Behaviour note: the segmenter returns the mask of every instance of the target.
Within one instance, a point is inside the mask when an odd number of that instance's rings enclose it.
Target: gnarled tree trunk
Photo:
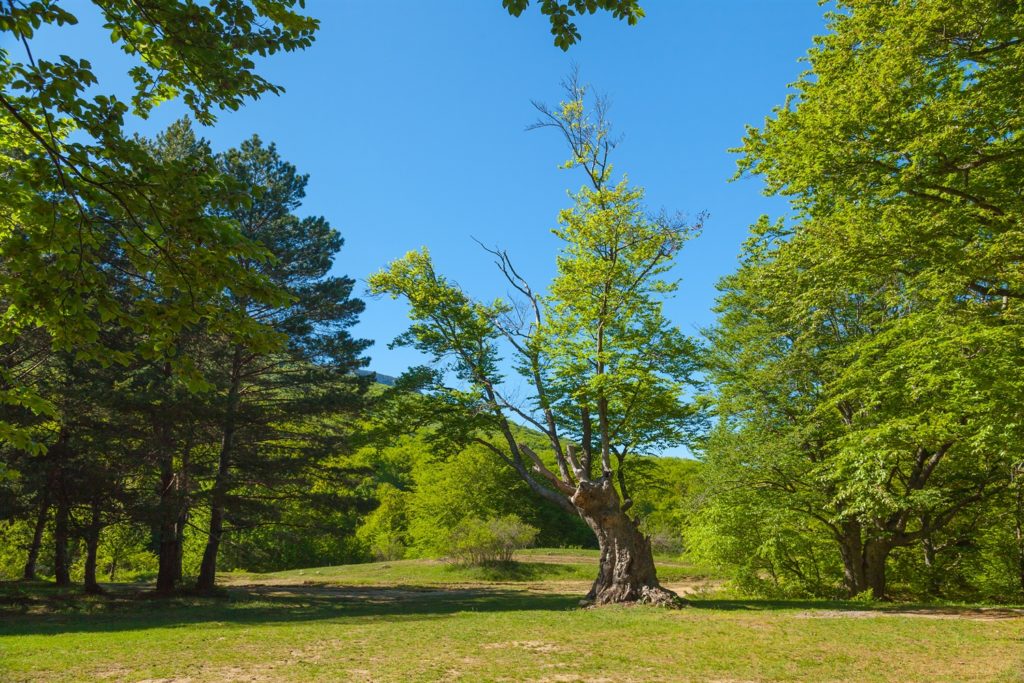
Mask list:
[[[650,541],[639,529],[635,521],[629,517],[623,509],[610,477],[606,476],[596,481],[581,481],[570,500],[596,535],[600,549],[599,573],[585,601],[596,605],[631,602],[667,606],[680,606],[686,602],[672,591],[661,586],[657,578]]]
[[[836,536],[844,569],[844,582],[851,597],[856,595],[866,590],[867,584],[865,573],[865,565],[863,561],[863,551],[861,535],[861,525],[855,520],[847,520],[842,523],[841,532]]]
[[[565,455],[558,454],[561,477],[551,472],[527,445],[515,442],[510,432],[506,436],[516,455],[523,454],[533,461],[533,469],[555,486],[557,492],[539,485],[529,474],[520,459],[514,460],[513,465],[534,491],[566,510],[577,512],[596,534],[600,550],[598,575],[584,602],[589,604],[636,603],[679,608],[687,603],[675,593],[661,586],[657,578],[650,540],[639,529],[636,522],[626,514],[626,508],[615,487],[609,467],[599,479],[588,477],[589,461],[585,466],[577,459],[574,447],[570,446]],[[569,474],[570,466],[575,476]]]

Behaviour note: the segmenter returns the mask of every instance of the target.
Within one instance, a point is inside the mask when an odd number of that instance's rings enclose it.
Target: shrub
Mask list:
[[[475,517],[468,517],[462,521],[449,533],[447,555],[454,560],[471,565],[483,565],[512,561],[513,551],[530,546],[534,541],[538,533],[538,529],[522,521],[518,516],[511,514],[485,520]]]
[[[641,529],[648,534],[653,552],[657,554],[678,556],[684,551],[682,539],[680,534],[674,530],[666,527],[648,528],[646,526]]]
[[[390,561],[404,559],[406,552],[406,547],[402,538],[398,533],[381,533],[372,538],[369,545],[369,550],[374,560],[379,561]]]

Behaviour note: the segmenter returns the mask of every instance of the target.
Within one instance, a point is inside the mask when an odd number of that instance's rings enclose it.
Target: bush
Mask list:
[[[447,555],[456,561],[477,566],[505,562],[511,562],[514,551],[530,546],[534,541],[538,533],[538,529],[522,521],[518,516],[511,514],[485,520],[475,517],[470,517],[461,521],[449,534]]]
[[[382,533],[374,536],[370,542],[369,547],[369,551],[375,561],[387,561],[400,560],[404,558],[406,553],[406,546],[401,536],[396,533]]]
[[[642,530],[648,535],[652,549],[655,554],[678,556],[683,552],[684,548],[681,535],[673,529],[662,527],[651,528],[650,525],[643,525]]]

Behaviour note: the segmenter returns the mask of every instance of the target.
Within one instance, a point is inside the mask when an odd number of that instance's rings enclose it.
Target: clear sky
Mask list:
[[[523,131],[535,119],[530,99],[557,103],[560,80],[576,62],[584,79],[612,98],[611,121],[624,137],[617,152],[616,169],[647,189],[650,208],[710,213],[703,235],[687,245],[678,267],[684,285],[667,312],[686,332],[711,323],[715,280],[735,269],[738,250],[748,227],[760,214],[784,211],[784,202],[763,197],[756,178],[730,183],[736,160],[727,150],[739,144],[746,124],[758,124],[783,97],[803,66],[798,61],[823,29],[823,8],[812,0],[643,0],[648,17],[633,28],[602,15],[579,19],[583,40],[566,54],[552,45],[546,20],[534,8],[518,20],[508,16],[498,0],[373,0],[307,0],[307,10],[323,22],[316,44],[306,52],[274,57],[262,65],[262,73],[288,91],[221,115],[216,127],[202,130],[218,150],[230,147],[254,133],[277,144],[282,155],[311,177],[303,213],[325,215],[347,240],[334,269],[359,279],[358,292],[364,294],[366,276],[409,250],[428,245],[440,270],[480,297],[492,297],[504,291],[488,258],[470,238],[507,248],[537,290],[552,276],[558,241],[550,234],[559,210],[569,204],[566,192],[583,184],[580,174],[555,168],[567,155],[553,131]],[[102,90],[128,98],[124,58],[115,51],[85,0],[62,2],[83,19],[79,26],[44,32],[33,45],[38,57],[67,53],[94,62]],[[407,325],[403,304],[370,298],[356,334],[374,340],[372,368],[393,375],[420,360],[409,350],[388,351],[386,344]],[[185,112],[182,105],[170,102],[133,128],[152,135]]]

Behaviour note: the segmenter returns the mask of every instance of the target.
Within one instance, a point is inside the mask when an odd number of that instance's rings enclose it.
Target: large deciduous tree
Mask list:
[[[997,327],[983,335],[965,322],[964,316],[919,300],[896,274],[874,283],[852,282],[838,270],[825,279],[809,265],[819,259],[812,243],[764,221],[755,228],[739,272],[722,280],[718,323],[710,332],[706,364],[709,378],[716,388],[715,405],[719,423],[704,452],[713,498],[707,518],[726,535],[735,536],[722,512],[753,507],[776,511],[750,519],[761,526],[760,540],[746,548],[751,555],[790,555],[772,567],[814,591],[826,586],[810,567],[818,562],[805,553],[782,550],[795,527],[792,516],[802,517],[804,529],[793,536],[817,533],[834,541],[846,588],[854,595],[869,590],[877,599],[887,596],[887,558],[896,549],[915,545],[925,551],[955,523],[973,514],[1008,484],[1009,466],[1020,432],[1014,406],[1002,398],[1016,391],[1016,342],[1009,330]]]
[[[415,347],[447,365],[430,374],[433,411],[439,433],[484,445],[516,472],[544,500],[581,516],[595,533],[601,550],[599,572],[587,598],[595,603],[638,602],[673,605],[680,599],[658,583],[650,543],[628,512],[632,504],[625,474],[633,455],[654,452],[686,441],[695,412],[682,400],[694,367],[694,345],[664,315],[661,302],[678,287],[670,272],[679,249],[698,227],[680,219],[646,214],[642,203],[643,191],[624,180],[613,182],[609,158],[615,146],[606,117],[606,102],[599,98],[587,106],[585,89],[575,75],[565,83],[567,99],[554,109],[541,105],[538,126],[555,128],[568,143],[570,155],[565,167],[582,169],[588,182],[575,196],[573,206],[561,212],[555,234],[563,241],[555,278],[546,294],[531,288],[505,251],[493,250],[498,268],[518,297],[511,301],[479,302],[437,272],[426,249],[409,253],[369,279],[372,291],[406,299],[413,326],[398,341]],[[527,424],[545,435],[551,451],[543,457],[515,438],[514,423]],[[531,395],[524,401],[514,400],[504,378],[503,349],[513,353],[512,366]],[[444,387],[445,368],[459,380],[459,389]]]
[[[886,558],[894,549],[919,544],[927,557],[939,537],[1009,485],[1014,461],[1020,462],[1021,324],[1024,149],[1021,145],[1024,14],[1019,3],[1000,0],[893,2],[842,0],[829,16],[830,33],[817,39],[794,94],[744,140],[740,170],[762,176],[769,192],[790,198],[795,216],[786,230],[765,221],[756,227],[740,273],[723,281],[719,324],[712,333],[712,369],[719,391],[720,427],[749,438],[747,451],[719,447],[711,459],[732,473],[733,482],[770,488],[775,504],[809,516],[838,542],[848,590],[886,595]]]

